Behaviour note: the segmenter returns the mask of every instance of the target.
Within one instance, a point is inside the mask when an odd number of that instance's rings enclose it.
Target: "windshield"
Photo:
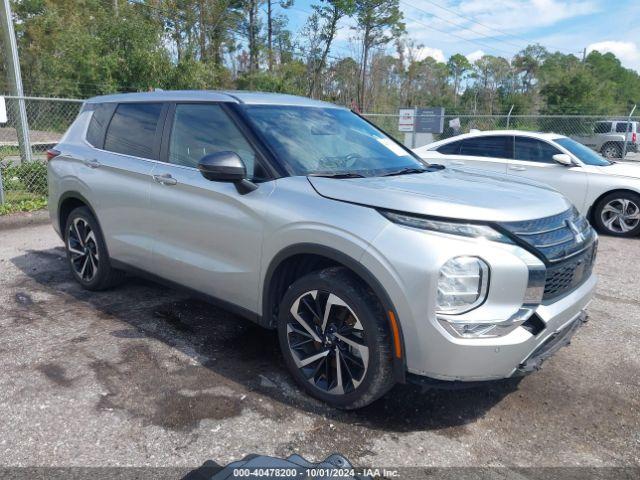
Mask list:
[[[256,128],[273,151],[293,175],[360,176],[377,176],[398,173],[415,173],[424,171],[428,165],[413,156],[393,140],[352,112],[343,109],[293,106],[247,105],[241,106],[247,114],[247,120]]]
[[[612,163],[588,147],[572,139],[564,137],[566,138],[555,139],[555,142],[562,146],[582,161],[583,163],[588,165],[603,166],[611,165]]]

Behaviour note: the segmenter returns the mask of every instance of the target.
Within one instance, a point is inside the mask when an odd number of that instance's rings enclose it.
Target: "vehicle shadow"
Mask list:
[[[333,422],[392,432],[450,429],[455,435],[455,427],[461,427],[481,417],[507,395],[518,388],[518,380],[501,381],[462,390],[429,389],[413,385],[398,385],[382,398],[369,406],[355,412],[345,412],[330,408],[302,393],[289,376],[280,353],[276,334],[228,312],[179,292],[137,277],[128,277],[120,286],[105,292],[89,292],[82,289],[73,279],[64,260],[64,250],[60,247],[47,250],[32,251],[10,259],[28,278],[22,278],[17,286],[16,301],[20,302],[18,295],[34,297],[38,290],[48,293],[46,302],[32,302],[33,313],[48,321],[47,312],[56,307],[78,304],[95,311],[96,319],[115,320],[116,328],[109,333],[114,337],[137,345],[138,351],[150,339],[154,339],[180,351],[194,360],[200,370],[209,370],[208,381],[214,378],[250,396],[256,393],[274,401],[282,409],[295,408]],[[147,389],[160,388],[169,381],[153,378],[168,373],[155,371],[152,362],[145,363],[138,358],[130,358],[135,364],[135,374],[145,379]],[[125,376],[115,378],[126,389],[126,382],[136,380]],[[21,309],[29,304],[21,301]]]

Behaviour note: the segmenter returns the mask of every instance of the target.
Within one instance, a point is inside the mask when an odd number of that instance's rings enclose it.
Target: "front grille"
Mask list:
[[[587,251],[547,268],[543,300],[551,300],[567,293],[580,285],[589,278],[592,272],[597,248],[595,243],[587,250]]]
[[[576,209],[572,208],[560,214],[535,220],[503,223],[500,225],[521,241],[528,245],[544,259],[547,266],[543,300],[549,300],[562,296],[580,285],[589,278],[591,274],[597,248],[596,235],[586,219],[578,213]]]
[[[549,262],[559,262],[585,249],[595,238],[594,232],[585,217],[581,216],[576,209],[572,208],[560,214],[530,221],[500,223],[502,227],[536,250]]]

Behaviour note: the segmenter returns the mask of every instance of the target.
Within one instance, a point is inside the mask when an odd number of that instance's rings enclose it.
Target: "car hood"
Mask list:
[[[349,179],[334,179],[322,177],[307,177],[317,192],[326,198],[369,206],[417,214],[477,221],[519,221],[546,217],[566,211],[571,205],[567,199],[556,191],[541,184],[498,174],[489,174],[481,170],[444,168],[446,169],[423,173],[385,177],[373,177]]]
[[[600,166],[596,167],[596,171],[601,174],[612,175],[623,177],[627,177],[631,178],[640,179],[640,165],[625,163],[618,162],[611,165],[604,166]]]

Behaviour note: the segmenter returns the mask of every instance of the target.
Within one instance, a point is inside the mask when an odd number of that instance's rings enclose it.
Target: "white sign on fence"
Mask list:
[[[0,123],[7,123],[8,120],[6,106],[5,98],[2,96],[0,96]]]
[[[398,130],[401,132],[413,132],[415,125],[415,109],[411,108],[406,108],[400,109],[398,113],[399,117]]]

